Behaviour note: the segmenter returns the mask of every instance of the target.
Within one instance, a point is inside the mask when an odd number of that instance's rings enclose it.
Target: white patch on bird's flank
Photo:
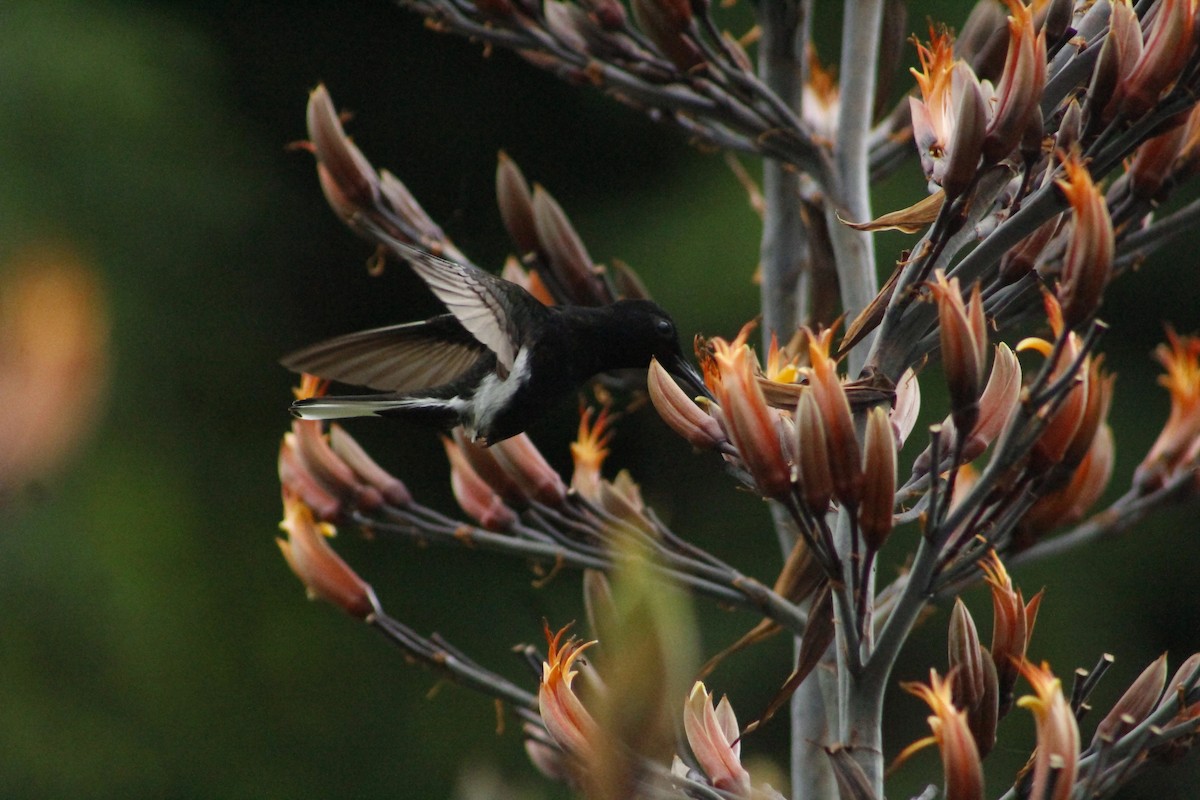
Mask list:
[[[497,413],[508,406],[509,402],[516,391],[529,380],[529,350],[523,347],[518,352],[511,371],[504,380],[494,373],[487,375],[479,385],[472,402],[474,419],[471,428],[475,431],[485,431],[489,429]]]

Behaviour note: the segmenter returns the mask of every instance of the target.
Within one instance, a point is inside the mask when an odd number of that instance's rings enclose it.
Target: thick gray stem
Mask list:
[[[808,251],[808,233],[800,218],[800,174],[778,160],[767,158],[763,164],[764,223],[760,250],[762,330],[764,347],[769,344],[772,333],[787,342],[803,317],[807,282],[804,269]],[[760,8],[762,37],[760,45],[758,69],[763,82],[789,107],[799,115],[807,70],[805,49],[810,27],[809,0],[779,0],[762,4]]]
[[[843,310],[849,322],[871,302],[878,290],[872,238],[868,232],[857,231],[843,224],[838,218],[856,221],[871,220],[869,173],[869,138],[877,75],[877,62],[884,0],[847,0],[844,5],[843,45],[840,72],[841,82],[839,100],[838,135],[834,152],[838,186],[829,188],[833,201],[828,207],[827,220],[837,266]],[[873,337],[868,336],[849,355],[849,369],[852,377],[862,368]]]

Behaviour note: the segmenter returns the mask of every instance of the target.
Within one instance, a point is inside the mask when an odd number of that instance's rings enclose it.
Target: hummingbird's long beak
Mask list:
[[[678,356],[666,365],[668,372],[681,383],[691,396],[702,396],[712,401],[713,396],[705,385],[703,378],[697,369],[682,356]]]

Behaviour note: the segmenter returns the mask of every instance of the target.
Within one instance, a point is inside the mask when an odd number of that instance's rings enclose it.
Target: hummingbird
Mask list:
[[[326,396],[294,401],[290,411],[301,419],[335,419],[363,416],[402,417],[446,428],[462,425],[472,439],[488,446],[520,433],[598,373],[625,368],[646,368],[655,357],[671,375],[696,393],[709,395],[699,374],[683,355],[674,321],[664,309],[647,299],[620,300],[604,306],[544,305],[521,286],[475,267],[441,258],[396,239],[364,219],[371,234],[406,261],[450,312],[422,321],[381,327],[336,337],[289,354],[280,362],[290,370],[376,390],[381,394]]]

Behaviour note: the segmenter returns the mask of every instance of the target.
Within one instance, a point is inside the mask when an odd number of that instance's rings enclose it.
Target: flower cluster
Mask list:
[[[451,489],[467,522],[426,507],[336,425],[296,420],[280,448],[279,471],[285,499],[283,554],[310,594],[367,621],[428,668],[505,701],[518,717],[533,764],[590,797],[778,797],[742,760],[743,744],[793,697],[794,763],[814,772],[797,778],[865,800],[884,796],[882,708],[897,654],[933,602],[981,581],[990,588],[994,626],[986,646],[964,601],[949,613],[949,663],[906,689],[929,705],[930,739],[941,750],[948,800],[981,799],[1000,720],[1017,707],[1033,714],[1038,743],[1012,792],[1040,799],[1108,795],[1150,763],[1178,758],[1200,730],[1200,657],[1192,656],[1169,681],[1165,657],[1152,662],[1085,740],[1078,721],[1108,661],[1078,675],[1070,691],[1030,652],[1043,594],[1026,599],[1008,569],[1122,532],[1165,502],[1200,497],[1200,338],[1174,332],[1156,352],[1171,399],[1171,415],[1122,496],[1089,518],[1116,472],[1110,415],[1115,385],[1101,352],[1103,298],[1122,277],[1200,218],[1200,200],[1163,212],[1200,165],[1200,53],[1196,0],[979,2],[956,38],[938,25],[917,48],[912,90],[890,109],[872,74],[887,69],[904,23],[865,4],[847,3],[848,29],[838,82],[803,45],[805,23],[784,4],[760,4],[756,28],[743,37],[721,31],[708,3],[662,0],[401,0],[441,31],[462,34],[637,107],[706,145],[767,157],[762,190],[732,161],[763,213],[763,355],[752,347],[753,323],[731,338],[696,336],[695,349],[705,386],[685,389],[656,361],[632,375],[604,375],[590,388],[600,405],[583,407],[567,480],[523,433],[485,448],[457,430],[443,432]],[[536,694],[499,676],[436,637],[423,637],[387,616],[373,591],[328,546],[333,523],[391,538],[484,550],[531,562],[542,585],[567,570],[580,570],[590,633],[583,641],[546,627],[546,652],[522,647],[536,673]],[[631,472],[605,473],[617,425],[643,386],[663,423],[769,505],[785,560],[774,580],[762,583],[670,530],[647,505]],[[597,264],[561,206],[502,153],[496,171],[497,207],[515,250],[502,274],[545,304],[599,306],[648,293],[632,269]],[[352,229],[378,245],[387,236],[469,264],[396,176],[372,166],[346,134],[327,91],[321,86],[309,97],[309,143],[329,205]],[[704,686],[717,662],[780,631],[793,638],[795,659],[765,678],[775,693],[756,719],[740,730],[731,702]],[[677,590],[755,615],[750,632],[699,668],[694,620]],[[924,196],[915,205],[866,222],[870,182],[893,173],[906,158],[920,161]],[[882,287],[876,285],[872,232],[888,227],[917,236]],[[940,380],[946,400],[926,429],[916,428],[924,391]],[[877,560],[887,549],[905,566],[885,583]],[[758,69],[743,50],[758,40]]]

